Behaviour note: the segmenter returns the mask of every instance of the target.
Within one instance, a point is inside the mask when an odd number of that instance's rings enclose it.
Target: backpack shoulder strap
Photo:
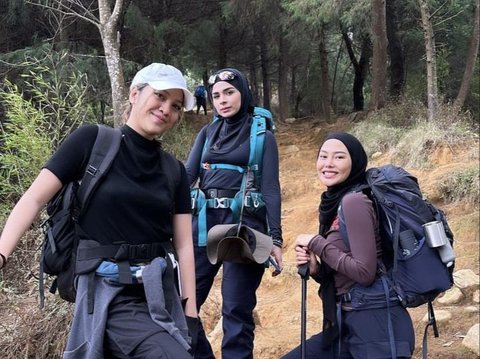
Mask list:
[[[264,152],[265,136],[267,129],[267,118],[272,119],[272,113],[264,108],[256,107],[255,106],[252,120],[250,141],[249,168],[253,170],[255,175],[255,184],[259,190],[260,189],[262,177],[263,155]]]
[[[342,240],[348,249],[350,249],[349,239],[347,233],[346,225],[344,216],[343,211],[343,196],[337,211],[337,215],[340,235]],[[362,184],[364,185],[359,185],[352,189],[352,191],[347,193],[352,193],[352,192],[365,194],[372,202],[375,213],[379,213],[377,211],[376,204],[375,200],[371,194],[371,187],[367,184]]]
[[[98,125],[98,133],[82,180],[77,192],[77,197],[80,209],[86,208],[91,194],[97,185],[99,181],[108,171],[119,149],[123,135],[120,130],[103,125]]]

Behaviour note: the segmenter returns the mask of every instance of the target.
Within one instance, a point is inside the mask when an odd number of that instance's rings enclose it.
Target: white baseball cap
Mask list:
[[[181,72],[173,66],[160,63],[153,63],[138,71],[134,77],[130,86],[130,89],[139,84],[147,84],[156,90],[181,89],[184,94],[184,108],[188,111],[193,109],[195,101],[193,94],[188,90],[186,81]]]

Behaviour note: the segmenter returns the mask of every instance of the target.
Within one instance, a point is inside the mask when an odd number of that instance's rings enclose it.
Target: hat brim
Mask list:
[[[215,264],[221,261],[228,261],[236,263],[265,263],[270,255],[273,245],[271,237],[247,226],[243,225],[240,231],[240,236],[235,235],[238,231],[238,224],[224,224],[218,225],[211,228],[208,233],[207,244],[207,256],[211,264]],[[248,241],[253,239],[255,242],[253,252]]]
[[[189,111],[193,109],[195,104],[195,99],[193,94],[186,88],[182,86],[177,83],[169,81],[151,81],[146,83],[157,91],[163,90],[174,89],[181,89],[184,94],[184,103],[183,105],[186,111]]]

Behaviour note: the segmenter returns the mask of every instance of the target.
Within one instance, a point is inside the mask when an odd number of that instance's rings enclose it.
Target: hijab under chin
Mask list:
[[[352,190],[359,185],[365,183],[365,173],[368,162],[367,156],[363,147],[356,137],[347,133],[341,132],[334,133],[330,133],[326,138],[324,142],[331,139],[335,139],[341,141],[346,147],[351,158],[352,167],[349,175],[345,181],[327,188],[327,191],[323,192],[321,197],[321,201],[319,209],[320,215],[320,226],[319,233],[323,235],[327,232],[331,225],[337,214],[338,207],[343,196],[348,192]]]
[[[250,90],[248,82],[245,76],[238,70],[231,68],[225,68],[216,72],[216,74],[225,71],[232,71],[236,76],[231,80],[224,81],[235,87],[241,93],[241,105],[239,111],[231,117],[227,118],[221,116],[214,110],[215,115],[221,123],[216,129],[209,141],[210,145],[209,152],[218,154],[227,153],[236,148],[249,137],[250,133],[251,116],[253,109],[253,96]],[[212,104],[212,91],[213,85],[208,86],[208,96]],[[215,83],[223,80],[218,79]]]

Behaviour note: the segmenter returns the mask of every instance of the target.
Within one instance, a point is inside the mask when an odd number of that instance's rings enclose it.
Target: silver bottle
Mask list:
[[[432,248],[436,248],[438,251],[442,261],[447,267],[450,267],[455,259],[455,254],[452,247],[450,242],[445,233],[445,230],[442,221],[433,221],[423,225],[426,239],[428,246]]]

